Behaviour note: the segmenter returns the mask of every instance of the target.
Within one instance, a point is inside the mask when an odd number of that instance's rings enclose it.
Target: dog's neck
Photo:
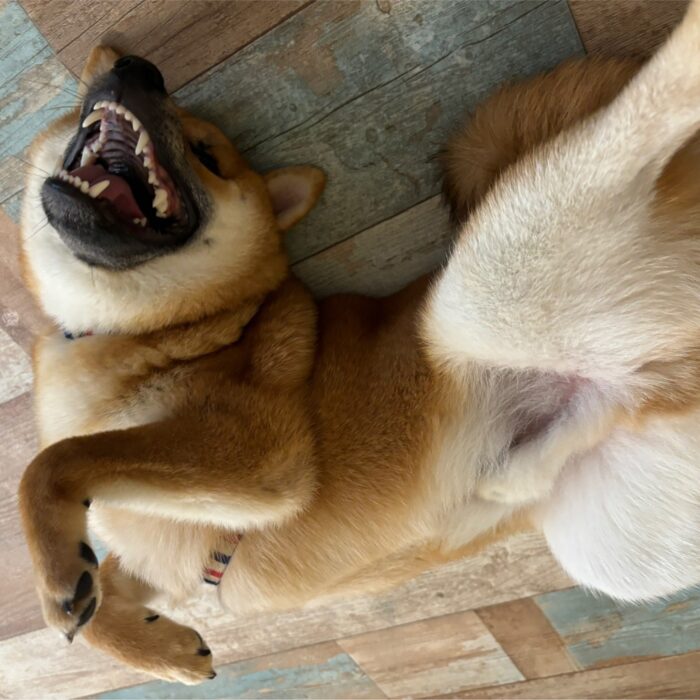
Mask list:
[[[127,336],[158,351],[172,360],[179,361],[191,360],[217,351],[238,341],[246,327],[255,316],[265,300],[265,294],[243,301],[233,309],[225,309],[198,320],[169,326],[146,333]],[[75,334],[65,330],[62,335],[69,340],[78,340],[95,336],[104,337],[111,334],[94,334],[90,331]],[[114,334],[114,338],[125,338],[124,334]]]

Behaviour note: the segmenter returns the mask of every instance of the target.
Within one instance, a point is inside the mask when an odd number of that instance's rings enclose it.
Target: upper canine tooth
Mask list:
[[[164,210],[167,204],[168,198],[167,191],[162,188],[158,188],[155,192],[155,196],[153,200],[153,207],[158,210]]]
[[[137,156],[141,154],[146,146],[150,143],[150,137],[146,131],[141,131],[137,144],[136,143],[135,153]]]
[[[93,107],[93,110],[101,109],[107,106],[109,104],[105,101],[97,101]]]
[[[88,193],[91,197],[96,198],[108,188],[111,183],[107,180],[97,183],[89,188]]]
[[[82,125],[83,128],[86,128],[102,119],[104,114],[103,110],[94,110],[83,120]]]

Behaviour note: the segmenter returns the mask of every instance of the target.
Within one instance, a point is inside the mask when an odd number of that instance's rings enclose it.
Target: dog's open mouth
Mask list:
[[[161,231],[176,223],[181,213],[181,202],[177,189],[168,173],[159,162],[151,138],[143,125],[131,111],[116,102],[97,101],[82,124],[83,138],[79,139],[66,167],[56,177],[95,199],[108,203],[113,213],[125,223]]]

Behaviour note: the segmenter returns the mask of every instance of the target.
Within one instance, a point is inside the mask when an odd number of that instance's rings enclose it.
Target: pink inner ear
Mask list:
[[[269,183],[269,190],[271,195],[274,213],[278,215],[293,209],[307,200],[309,187],[306,181],[292,175],[283,175],[273,178]]]

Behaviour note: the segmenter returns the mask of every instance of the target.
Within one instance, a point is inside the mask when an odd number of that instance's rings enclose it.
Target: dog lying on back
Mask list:
[[[340,295],[316,304],[289,272],[280,235],[310,211],[323,189],[324,175],[313,167],[287,168],[260,176],[249,168],[222,132],[175,107],[152,63],[98,48],[85,66],[83,108],[54,123],[33,145],[22,220],[22,263],[27,284],[57,327],[38,341],[35,360],[37,417],[43,450],[27,469],[20,488],[20,505],[46,622],[72,639],[77,632],[124,662],[166,679],[194,683],[213,677],[211,653],[197,632],[154,613],[148,604],[161,593],[181,602],[215,583],[223,606],[235,611],[289,607],[324,597],[378,589],[533,523],[542,528],[554,553],[575,580],[620,598],[642,600],[700,581],[699,389],[700,385],[700,191],[696,132],[700,121],[700,5],[694,3],[679,30],[648,64],[579,61],[494,95],[450,144],[445,155],[446,185],[460,226],[455,247],[444,269],[385,300]],[[88,521],[112,552],[99,566],[87,537]]]

